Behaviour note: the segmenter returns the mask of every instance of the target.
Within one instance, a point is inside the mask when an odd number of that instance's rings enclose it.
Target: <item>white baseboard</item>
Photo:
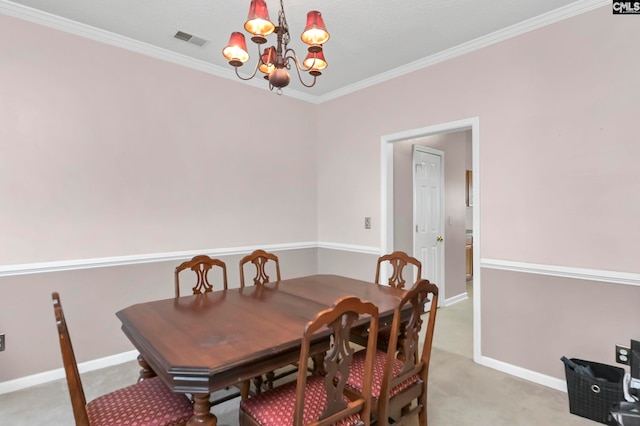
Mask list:
[[[12,392],[61,379],[65,377],[64,367],[58,369],[52,370],[0,383],[0,395],[6,393]],[[138,352],[134,350],[81,363],[78,364],[79,373],[83,373],[117,365],[137,359]]]
[[[458,295],[444,300],[441,306],[443,307],[450,306],[468,299],[468,297],[467,293],[463,293]]]
[[[521,378],[525,380],[567,393],[566,381],[561,379],[539,373],[516,366],[484,356],[481,356],[479,359],[475,360],[478,364]]]

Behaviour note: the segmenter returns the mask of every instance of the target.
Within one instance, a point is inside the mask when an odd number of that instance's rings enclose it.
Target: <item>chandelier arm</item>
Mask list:
[[[290,48],[285,51],[285,60],[287,63],[289,59],[293,60],[298,77],[301,84],[305,87],[310,88],[314,86],[316,82],[317,76],[313,76],[313,80],[311,84],[307,84],[303,79],[300,71],[307,72],[313,68],[307,68],[300,64],[297,57],[296,52]]]
[[[246,81],[250,80],[255,77],[258,67],[256,67],[256,68],[251,76],[247,77],[243,77],[240,73],[239,75],[238,68],[240,67],[234,67],[235,69],[236,76],[240,79],[244,81]]]
[[[261,63],[262,53],[260,49],[260,45],[258,43],[257,47],[258,51],[258,58],[259,58],[255,68],[252,74],[248,77],[244,77],[239,74],[238,69],[240,67],[234,67],[235,69],[236,76],[240,79],[244,81],[247,81],[253,79],[256,75],[258,70]]]
[[[288,48],[285,52],[286,57],[284,58],[287,59],[292,59],[295,63],[297,70],[298,68],[300,71],[307,72],[314,68],[312,67],[308,67],[308,68],[299,62],[296,52],[291,48]]]

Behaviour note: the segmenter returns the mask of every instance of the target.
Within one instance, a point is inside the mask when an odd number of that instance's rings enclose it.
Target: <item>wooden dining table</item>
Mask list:
[[[217,418],[211,411],[209,397],[212,392],[244,382],[258,376],[298,361],[304,327],[320,311],[332,306],[337,300],[345,296],[353,296],[376,304],[380,313],[380,326],[390,325],[396,304],[403,291],[378,284],[335,275],[313,275],[266,284],[136,304],[115,313],[122,323],[122,330],[139,352],[144,363],[173,391],[192,394],[194,398],[194,414],[187,424],[213,426],[217,425]],[[328,348],[327,334],[319,333],[312,343],[312,352],[321,353]]]

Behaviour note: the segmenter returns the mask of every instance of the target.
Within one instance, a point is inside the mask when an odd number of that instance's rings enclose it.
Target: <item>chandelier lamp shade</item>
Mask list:
[[[230,65],[234,67],[236,75],[243,80],[251,80],[260,71],[268,81],[270,90],[276,89],[278,94],[282,94],[282,88],[286,87],[290,81],[289,70],[294,69],[302,85],[309,88],[314,86],[317,78],[327,66],[322,46],[329,40],[329,34],[326,29],[321,13],[317,11],[308,12],[305,28],[300,39],[308,46],[306,56],[301,62],[295,51],[289,47],[290,36],[282,0],[281,0],[277,26],[270,19],[265,0],[251,0],[248,16],[243,28],[251,35],[251,41],[257,45],[258,54],[255,68],[250,76],[239,75],[238,69],[250,59],[244,34],[240,32],[232,32],[228,45],[222,50],[223,56],[228,60]],[[263,48],[267,41],[267,37],[275,32],[277,44]],[[309,74],[312,78],[310,83],[305,82],[302,74]]]

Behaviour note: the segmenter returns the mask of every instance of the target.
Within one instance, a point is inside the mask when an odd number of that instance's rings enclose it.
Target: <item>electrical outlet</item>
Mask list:
[[[4,351],[5,349],[5,334],[3,333],[1,334],[0,335],[0,351]]]
[[[616,362],[621,364],[628,365],[629,365],[630,353],[630,348],[627,346],[620,345],[616,345],[615,348],[615,352],[616,350],[615,356]]]
[[[365,219],[364,223],[365,229],[371,229],[371,217],[365,217]]]

